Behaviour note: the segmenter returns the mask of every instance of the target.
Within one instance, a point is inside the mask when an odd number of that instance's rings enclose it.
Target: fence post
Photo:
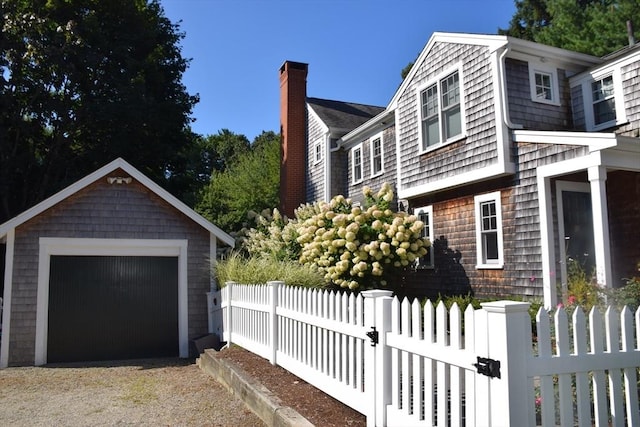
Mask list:
[[[370,329],[369,334],[377,333],[378,344],[374,344],[373,340],[368,335],[365,339],[365,349],[364,353],[365,365],[364,376],[366,398],[373,404],[366,416],[369,427],[386,425],[386,408],[391,400],[391,387],[390,350],[386,345],[386,334],[391,328],[391,311],[392,291],[382,290],[362,291],[364,299],[364,326]]]
[[[278,291],[280,286],[284,285],[284,282],[280,281],[270,281],[266,283],[270,289],[269,319],[269,331],[270,335],[269,339],[270,349],[270,353],[269,360],[272,365],[277,365],[278,336],[277,307],[279,303],[278,298]]]
[[[233,286],[237,282],[229,281],[225,283],[227,291],[227,302],[226,300],[227,308],[226,313],[224,321],[225,321],[223,333],[223,337],[226,335],[227,346],[230,347],[232,343],[232,320],[233,298],[232,299],[233,291]]]
[[[527,361],[532,351],[531,338],[531,321],[528,313],[529,303],[508,301],[481,303],[486,322],[479,322],[487,327],[476,328],[476,349],[486,349],[488,355],[476,354],[481,357],[486,357],[500,362],[500,378],[495,377],[489,378],[488,391],[488,422],[492,425],[521,425],[529,420],[528,409],[532,406],[532,402],[528,402],[528,388],[532,386],[527,380]]]

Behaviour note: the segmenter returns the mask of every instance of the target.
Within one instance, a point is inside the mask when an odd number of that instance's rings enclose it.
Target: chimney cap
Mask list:
[[[308,64],[306,63],[292,61],[286,60],[280,68],[280,72],[282,73],[287,70],[295,69],[303,71],[308,71]]]

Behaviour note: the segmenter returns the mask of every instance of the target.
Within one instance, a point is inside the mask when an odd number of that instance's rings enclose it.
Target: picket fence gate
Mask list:
[[[619,313],[610,307],[603,316],[595,309],[586,317],[579,308],[574,311],[570,322],[565,308],[555,309],[553,315],[541,308],[536,317],[537,337],[534,343],[528,303],[505,301],[483,303],[481,309],[475,310],[470,306],[463,312],[454,304],[448,311],[442,302],[435,307],[429,302],[398,300],[390,291],[374,290],[354,294],[285,286],[283,282],[270,282],[264,285],[245,285],[229,282],[220,290],[222,338],[228,345],[236,344],[280,366],[366,416],[368,426],[582,426],[640,426],[639,386],[640,356],[640,308],[634,314],[626,307]]]

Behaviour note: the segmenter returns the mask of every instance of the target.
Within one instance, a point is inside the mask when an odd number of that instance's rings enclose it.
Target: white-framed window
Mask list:
[[[560,104],[558,75],[556,68],[540,63],[529,63],[529,75],[531,95],[531,99],[536,102],[558,105]]]
[[[615,94],[612,74],[596,80],[591,83],[592,106],[594,126],[598,126],[608,122],[616,122]]]
[[[624,102],[622,81],[619,68],[609,69],[604,73],[594,74],[581,81],[581,85],[584,102],[584,108],[585,122],[587,131],[596,131],[605,129],[625,123],[627,120],[624,106]]]
[[[414,214],[422,221],[424,225],[421,233],[421,237],[429,239],[431,245],[427,249],[427,254],[417,260],[416,265],[417,268],[434,268],[434,256],[433,245],[434,241],[433,224],[433,211],[432,206],[426,206],[422,207],[414,208]]]
[[[322,160],[323,156],[323,149],[322,138],[319,138],[314,142],[313,147],[313,158],[314,164],[318,163]]]
[[[448,70],[418,89],[418,106],[420,122],[420,135],[421,151],[426,152],[446,144],[463,138],[466,131],[464,119],[462,72],[461,66]]]
[[[500,191],[477,196],[474,198],[475,210],[476,234],[477,262],[477,268],[502,268],[504,264],[503,255],[503,242],[502,221]]]
[[[371,175],[374,176],[381,174],[384,170],[384,166],[383,137],[381,132],[370,139],[370,148],[371,170]]]
[[[357,183],[362,181],[363,177],[363,155],[362,144],[355,146],[351,151],[352,175],[352,183]]]

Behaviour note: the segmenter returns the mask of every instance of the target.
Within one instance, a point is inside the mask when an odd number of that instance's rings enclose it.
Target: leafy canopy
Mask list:
[[[620,49],[628,44],[627,21],[640,27],[640,2],[634,0],[515,0],[516,11],[507,29],[500,29],[499,33],[566,49],[599,56],[603,56]]]
[[[178,26],[169,21],[157,0],[0,0],[0,13],[3,17],[0,41],[0,223],[117,157],[122,157],[179,197],[182,189],[172,177],[180,176],[186,166],[186,155],[194,136],[189,130],[190,114],[198,98],[188,93],[180,80],[189,63],[181,55],[179,43],[183,36]]]
[[[241,229],[248,212],[252,210],[262,210],[279,204],[280,137],[271,131],[261,133],[247,151],[226,159],[227,163],[223,170],[213,170],[209,184],[201,191],[199,199],[196,205],[196,210],[206,218],[223,229],[229,231],[237,231]]]

